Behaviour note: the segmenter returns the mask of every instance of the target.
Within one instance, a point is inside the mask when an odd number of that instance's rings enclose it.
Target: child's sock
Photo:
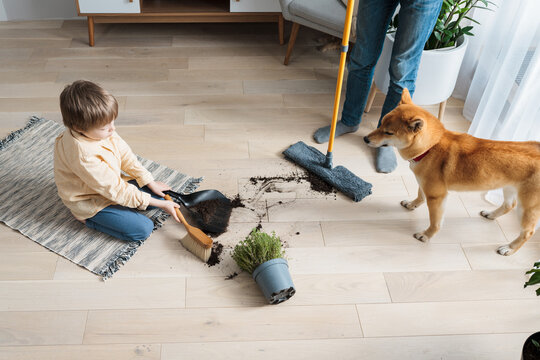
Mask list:
[[[376,168],[377,172],[384,173],[389,173],[396,169],[397,165],[396,157],[394,151],[392,147],[378,147],[376,155]]]
[[[329,141],[330,133],[330,125],[320,128],[314,133],[313,138],[318,144],[324,143]],[[336,127],[335,136],[337,137],[347,133],[358,131],[359,125],[352,126],[348,126],[342,123],[341,120],[337,122]]]

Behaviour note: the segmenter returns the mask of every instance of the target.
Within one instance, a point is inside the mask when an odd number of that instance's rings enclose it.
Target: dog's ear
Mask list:
[[[424,120],[419,118],[415,118],[408,123],[408,129],[413,132],[416,133],[420,131],[423,128],[424,124]]]
[[[407,88],[404,88],[403,90],[401,99],[399,105],[406,104],[413,104],[412,99],[409,92]]]

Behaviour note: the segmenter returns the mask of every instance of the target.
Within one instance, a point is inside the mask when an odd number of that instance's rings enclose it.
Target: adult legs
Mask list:
[[[432,31],[441,8],[442,0],[401,0],[401,8],[399,14],[399,24],[396,34],[389,67],[390,79],[386,97],[382,109],[378,125],[379,127],[383,117],[399,104],[403,88],[407,88],[412,96],[414,92],[417,73],[424,46]],[[388,147],[377,148],[376,167],[378,172],[388,173],[394,170],[397,165],[395,154],[392,148]]]
[[[424,46],[432,31],[441,8],[442,0],[401,0],[401,8],[399,14],[399,24],[396,34],[390,62],[389,71],[390,79],[386,97],[381,113],[378,126],[380,126],[382,118],[399,104],[403,88],[407,88],[412,96],[415,89],[415,83],[420,62]]]
[[[341,118],[336,127],[336,136],[357,130],[364,110],[373,76],[374,68],[380,55],[388,26],[399,0],[359,0],[357,19],[356,36],[356,42],[352,49],[348,65],[348,74],[345,101],[342,112]],[[317,130],[314,135],[314,140],[318,143],[323,143],[329,141],[330,126],[326,126]]]

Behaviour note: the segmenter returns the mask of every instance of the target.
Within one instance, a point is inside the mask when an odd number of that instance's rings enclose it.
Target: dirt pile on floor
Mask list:
[[[221,257],[220,257],[223,251],[223,245],[218,242],[214,242],[212,248],[211,254],[209,259],[206,264],[210,267],[219,264],[221,261]]]
[[[309,172],[303,173],[296,173],[289,175],[282,176],[262,177],[251,177],[249,180],[251,184],[259,186],[259,189],[265,189],[265,192],[272,192],[276,189],[268,185],[279,182],[284,183],[282,182],[292,183],[290,182],[299,183],[305,181],[310,184],[310,190],[321,193],[326,195],[331,194],[336,194],[337,192],[335,188],[316,175]]]

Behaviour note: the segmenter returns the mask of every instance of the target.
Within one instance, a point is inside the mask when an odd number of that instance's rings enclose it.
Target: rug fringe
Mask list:
[[[129,242],[129,247],[125,249],[120,253],[116,254],[115,258],[112,259],[99,273],[102,277],[103,282],[104,281],[111,277],[117,271],[134,255],[138,248],[144,242],[138,242],[132,241],[134,242]]]
[[[198,177],[200,178],[192,178],[190,182],[182,191],[182,193],[186,193],[188,194],[193,192],[197,189],[204,178],[202,177]]]
[[[15,131],[11,133],[5,138],[1,140],[0,141],[0,151],[4,150],[9,145],[20,137],[27,131],[39,123],[45,120],[44,118],[40,118],[36,116],[32,116],[27,123],[24,128]]]
[[[154,227],[152,231],[153,232],[157,230],[163,226],[163,224],[170,216],[169,214],[163,211],[163,212],[158,215],[154,218],[152,219],[154,223]]]

